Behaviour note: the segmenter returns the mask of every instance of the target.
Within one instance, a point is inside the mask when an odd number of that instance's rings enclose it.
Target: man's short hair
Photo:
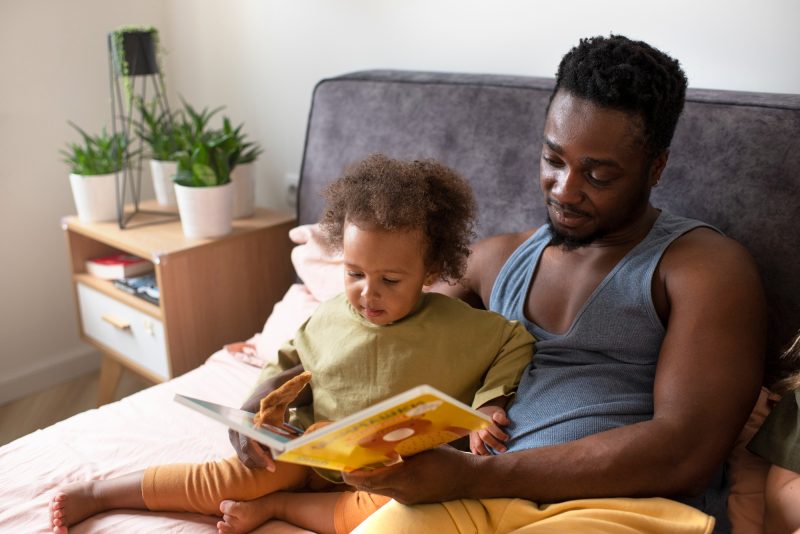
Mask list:
[[[558,68],[554,93],[561,89],[603,107],[634,113],[642,119],[645,149],[652,158],[669,147],[684,103],[687,79],[678,61],[644,42],[631,40],[623,36],[612,35],[608,37],[599,36],[583,39],[564,56]]]

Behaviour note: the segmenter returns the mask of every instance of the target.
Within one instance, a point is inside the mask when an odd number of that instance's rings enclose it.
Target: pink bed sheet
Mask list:
[[[233,453],[224,426],[189,410],[173,401],[174,394],[179,393],[237,406],[247,397],[261,369],[236,360],[223,350],[212,355],[204,365],[176,379],[150,388],[112,404],[88,411],[23,437],[0,448],[0,532],[27,533],[49,532],[47,508],[52,492],[62,484],[79,480],[108,478],[138,470],[152,464],[170,462],[195,462],[225,458]],[[95,516],[70,529],[71,533],[216,532],[216,518],[194,514],[168,514],[120,510]]]

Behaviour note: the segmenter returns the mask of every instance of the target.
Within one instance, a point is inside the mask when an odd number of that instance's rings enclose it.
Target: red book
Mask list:
[[[86,268],[88,273],[99,278],[106,279],[121,279],[146,273],[153,270],[153,264],[142,258],[127,254],[117,254],[93,259],[86,261]]]

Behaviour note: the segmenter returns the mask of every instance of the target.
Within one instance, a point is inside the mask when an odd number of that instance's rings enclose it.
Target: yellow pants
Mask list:
[[[144,501],[150,511],[180,511],[197,512],[209,515],[220,515],[219,505],[222,500],[250,501],[277,491],[341,491],[342,495],[335,504],[334,519],[337,534],[348,533],[372,513],[388,502],[389,498],[358,491],[345,491],[346,486],[333,484],[316,475],[313,470],[307,467],[288,463],[276,462],[276,472],[270,472],[265,469],[249,469],[234,456],[225,460],[195,464],[173,464],[149,467],[145,470],[141,488]]]
[[[435,504],[406,506],[393,501],[376,512],[352,532],[356,534],[542,534],[586,533],[667,534],[712,533],[715,519],[685,504],[661,498],[635,499],[617,498],[613,499],[584,499],[540,506],[533,502],[520,499],[459,500]]]

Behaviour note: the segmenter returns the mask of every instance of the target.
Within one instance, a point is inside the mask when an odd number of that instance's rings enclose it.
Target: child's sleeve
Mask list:
[[[486,374],[482,385],[476,393],[473,402],[473,407],[477,408],[489,401],[499,397],[512,395],[516,389],[523,371],[531,361],[533,352],[534,337],[517,321],[508,321],[504,319],[497,353],[489,369]]]

